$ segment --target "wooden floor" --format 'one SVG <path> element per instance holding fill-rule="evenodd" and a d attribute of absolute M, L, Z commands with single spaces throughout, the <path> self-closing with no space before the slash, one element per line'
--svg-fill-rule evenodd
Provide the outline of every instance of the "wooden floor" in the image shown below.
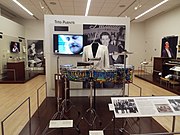
<path fill-rule="evenodd" d="M 29 119 L 29 107 L 30 109 L 30 116 L 33 116 L 34 113 L 45 98 L 46 92 L 46 88 L 45 77 L 44 75 L 40 75 L 31 80 L 26 83 L 22 84 L 0 84 L 0 115 L 1 127 L 2 125 L 2 120 L 3 122 L 4 135 L 15 135 L 19 134 L 19 133 L 25 125 Z M 9 117 L 7 116 L 10 114 L 21 104 L 23 105 L 21 106 Z M 2 135 L 2 132 L 0 132 L 0 135 Z M 36 95 L 38 94 L 39 96 Z M 7 119 L 5 118 L 8 117 Z M 30 106 L 29 104 L 30 102 Z"/>
<path fill-rule="evenodd" d="M 28 116 L 29 114 L 29 109 L 28 111 L 29 105 L 29 99 L 30 99 L 30 107 L 31 117 L 45 98 L 46 92 L 45 76 L 44 75 L 40 75 L 24 84 L 0 84 L 0 122 L 5 121 L 3 123 L 5 135 L 15 135 L 19 134 L 27 122 L 29 118 Z M 135 76 L 133 82 L 141 87 L 142 87 L 142 96 L 164 96 L 177 95 L 164 89 L 137 78 Z M 172 121 L 172 117 L 155 117 L 155 118 L 166 130 L 171 131 Z M 139 89 L 133 85 L 131 84 L 130 83 L 130 88 L 129 95 L 132 96 L 139 96 Z M 176 126 L 175 131 L 180 131 L 180 117 L 176 117 Z M 14 113 L 4 121 L 5 118 L 15 109 L 19 106 L 23 101 L 25 103 Z M 37 102 L 38 100 L 37 95 L 37 91 L 39 91 L 39 102 Z M 0 135 L 2 135 L 1 131 Z"/>

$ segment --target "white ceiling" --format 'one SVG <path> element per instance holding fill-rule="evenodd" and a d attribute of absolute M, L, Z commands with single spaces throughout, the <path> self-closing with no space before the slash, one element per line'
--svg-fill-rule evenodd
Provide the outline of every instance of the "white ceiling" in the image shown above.
<path fill-rule="evenodd" d="M 27 19 L 39 19 L 39 20 L 43 19 L 44 15 L 44 14 L 61 15 L 77 15 L 84 16 L 87 2 L 87 0 L 17 0 L 22 4 L 34 14 L 34 18 L 33 16 L 31 16 L 19 7 L 11 0 L 0 0 L 1 14 L 5 14 L 11 17 L 11 18 L 15 17 Z M 176 7 L 180 5 L 180 0 L 170 0 L 166 3 L 137 20 L 134 20 L 134 18 L 148 9 L 159 3 L 164 0 L 92 0 L 88 16 L 101 16 L 122 17 L 126 17 L 124 16 L 130 17 L 131 21 L 135 21 L 138 22 L 143 21 L 151 17 L 156 15 L 167 11 Z M 134 8 L 139 5 L 143 5 L 141 7 L 136 10 Z M 40 8 L 43 6 L 45 8 Z"/>

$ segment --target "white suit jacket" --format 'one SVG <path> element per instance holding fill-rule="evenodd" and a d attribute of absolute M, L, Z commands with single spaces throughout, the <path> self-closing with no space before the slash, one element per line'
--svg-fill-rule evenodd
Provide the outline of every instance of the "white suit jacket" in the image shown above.
<path fill-rule="evenodd" d="M 99 61 L 94 61 L 94 66 L 101 69 L 102 68 L 109 68 L 109 55 L 107 46 L 106 46 L 99 44 L 95 57 L 96 58 L 100 58 L 102 59 L 98 62 Z M 88 62 L 88 58 L 92 59 L 93 57 L 94 59 L 92 49 L 92 44 L 91 44 L 89 45 L 88 45 L 83 48 L 83 52 L 82 61 L 84 62 Z"/>

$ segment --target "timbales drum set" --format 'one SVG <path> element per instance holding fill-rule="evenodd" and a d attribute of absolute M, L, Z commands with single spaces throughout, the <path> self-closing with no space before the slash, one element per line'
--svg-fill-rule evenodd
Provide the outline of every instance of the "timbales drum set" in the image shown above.
<path fill-rule="evenodd" d="M 117 66 L 119 65 L 114 66 L 111 68 L 97 69 L 89 68 L 85 68 L 73 67 L 73 65 L 61 65 L 60 71 L 61 69 L 61 74 L 63 75 L 70 81 L 82 82 L 87 81 L 94 81 L 102 83 L 103 82 L 109 82 L 120 83 L 124 83 L 122 82 L 128 83 L 132 82 L 133 74 L 134 67 L 130 65 L 129 65 L 125 68 L 122 66 Z"/>

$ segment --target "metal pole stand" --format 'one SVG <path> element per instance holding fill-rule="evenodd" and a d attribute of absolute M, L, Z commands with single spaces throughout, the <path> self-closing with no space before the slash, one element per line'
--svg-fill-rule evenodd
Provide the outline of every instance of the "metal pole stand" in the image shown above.
<path fill-rule="evenodd" d="M 71 109 L 73 109 L 73 113 L 74 115 L 74 111 L 78 113 L 78 116 L 76 120 L 79 118 L 80 114 L 80 113 L 76 108 L 76 107 L 72 102 L 71 100 L 67 98 L 67 94 L 69 89 L 68 87 L 68 83 L 67 80 L 68 82 L 67 76 L 65 73 L 63 76 L 64 80 L 64 84 L 65 94 L 64 98 L 65 97 L 63 101 L 61 103 L 58 108 L 58 110 L 62 110 L 60 111 L 60 115 L 59 119 L 69 119 L 66 115 L 66 113 L 70 112 Z"/>
<path fill-rule="evenodd" d="M 61 110 L 59 114 L 58 112 L 59 116 L 59 118 L 60 120 L 65 119 L 67 120 L 70 119 L 66 114 L 69 112 L 70 112 L 71 109 L 75 110 L 75 112 L 73 110 L 73 114 L 76 112 L 77 112 L 78 116 L 76 120 L 75 120 L 76 122 L 80 115 L 80 112 L 77 110 L 75 104 L 74 106 L 71 100 L 67 98 L 67 90 L 68 92 L 67 80 L 66 76 L 64 76 L 65 82 L 64 81 L 65 85 L 65 98 L 62 102 L 61 105 L 60 105 L 58 110 L 62 109 Z M 78 133 L 80 132 L 79 128 L 75 125 L 74 126 L 75 128 Z M 58 118 L 58 114 L 57 117 L 55 118 Z"/>
<path fill-rule="evenodd" d="M 73 105 L 71 100 L 67 98 L 67 93 L 68 89 L 67 84 L 67 80 L 65 76 L 64 75 L 65 83 L 64 81 L 65 85 L 65 98 L 61 103 L 62 98 L 58 97 L 57 98 L 57 111 L 53 116 L 51 119 L 52 120 L 70 120 L 70 119 L 66 114 L 73 108 L 75 108 L 75 105 Z M 51 129 L 48 133 L 47 131 L 49 127 L 48 128 L 48 124 L 45 129 L 42 134 L 42 135 L 46 135 L 51 133 L 56 130 L 58 129 Z M 79 135 L 80 131 L 77 125 L 73 122 L 73 126 L 78 133 Z M 79 119 L 80 113 L 76 108 L 75 111 L 76 111 L 78 115 L 77 119 L 73 120 L 73 121 L 77 121 L 78 117 Z M 74 115 L 74 110 L 73 113 Z M 58 87 L 59 89 L 59 86 Z"/>
<path fill-rule="evenodd" d="M 96 128 L 95 125 L 96 118 L 97 119 L 99 119 L 99 115 L 98 117 L 96 110 L 93 108 L 93 80 L 94 82 L 93 75 L 93 70 L 91 70 L 90 75 L 90 95 L 89 99 L 90 103 L 90 107 L 87 109 L 85 113 L 81 118 L 78 124 L 79 125 L 82 120 L 85 120 L 86 123 L 94 129 Z M 102 124 L 103 123 L 99 120 L 99 125 L 101 126 Z"/>

